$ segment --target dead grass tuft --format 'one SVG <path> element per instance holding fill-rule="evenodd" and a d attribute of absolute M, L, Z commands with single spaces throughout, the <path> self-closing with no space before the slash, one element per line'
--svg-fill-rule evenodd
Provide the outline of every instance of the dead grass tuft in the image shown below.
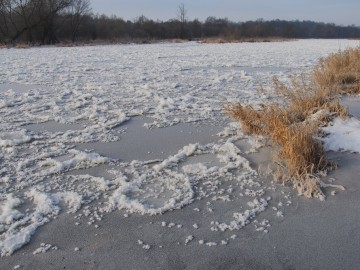
<path fill-rule="evenodd" d="M 275 145 L 278 149 L 275 159 L 278 166 L 277 170 L 274 174 L 274 178 L 282 182 L 291 182 L 297 188 L 300 193 L 310 197 L 319 197 L 323 196 L 318 184 L 314 184 L 317 180 L 316 174 L 327 170 L 331 165 L 326 159 L 322 145 L 320 141 L 314 138 L 318 133 L 318 128 L 315 122 L 308 123 L 301 121 L 296 112 L 292 111 L 287 108 L 281 107 L 278 105 L 263 105 L 259 111 L 250 106 L 244 106 L 237 104 L 232 107 L 228 107 L 227 110 L 235 119 L 241 122 L 243 131 L 250 134 L 262 135 L 268 137 Z"/>
<path fill-rule="evenodd" d="M 302 195 L 309 197 L 325 198 L 320 188 L 326 185 L 320 181 L 320 177 L 334 167 L 334 163 L 329 162 L 326 158 L 322 144 L 316 137 L 321 136 L 319 127 L 327 124 L 335 116 L 345 117 L 349 115 L 347 108 L 341 106 L 339 99 L 339 93 L 359 93 L 360 61 L 360 47 L 331 55 L 327 58 L 322 59 L 314 71 L 312 79 L 307 79 L 304 74 L 299 77 L 293 77 L 289 86 L 275 78 L 273 80 L 274 90 L 282 99 L 281 104 L 274 104 L 260 105 L 258 109 L 240 103 L 227 106 L 226 110 L 230 115 L 241 123 L 243 131 L 248 134 L 263 135 L 269 138 L 278 149 L 275 159 L 279 169 L 273 174 L 276 179 L 285 182 L 291 182 Z"/>
<path fill-rule="evenodd" d="M 15 47 L 15 48 L 20 49 L 26 49 L 30 48 L 30 45 L 29 44 L 21 43 L 17 43 Z"/>
<path fill-rule="evenodd" d="M 345 93 L 349 94 L 360 93 L 360 48 L 352 48 L 332 54 L 326 58 L 320 60 L 319 64 L 318 64 L 313 73 L 315 82 L 319 88 L 328 89 L 332 89 L 344 94 Z"/>

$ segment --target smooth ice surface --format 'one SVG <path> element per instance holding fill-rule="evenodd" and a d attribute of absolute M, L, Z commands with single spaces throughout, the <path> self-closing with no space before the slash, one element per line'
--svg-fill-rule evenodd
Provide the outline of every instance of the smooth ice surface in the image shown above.
<path fill-rule="evenodd" d="M 138 160 L 145 161 L 151 159 L 158 159 L 165 158 L 170 154 L 175 154 L 181 148 L 189 144 L 194 143 L 208 144 L 217 140 L 216 134 L 220 132 L 222 128 L 219 124 L 215 127 L 212 123 L 208 125 L 201 125 L 194 123 L 182 123 L 164 128 L 147 129 L 144 125 L 152 121 L 149 119 L 144 119 L 140 117 L 134 117 L 119 127 L 114 129 L 113 133 L 118 134 L 121 140 L 113 142 L 95 142 L 78 144 L 77 148 L 81 150 L 91 149 L 98 153 L 112 158 L 130 162 L 133 160 Z"/>
<path fill-rule="evenodd" d="M 26 93 L 33 89 L 44 89 L 47 87 L 40 85 L 21 84 L 19 83 L 0 83 L 0 92 L 12 92 L 18 94 Z"/>
<path fill-rule="evenodd" d="M 360 96 L 347 96 L 341 98 L 341 104 L 348 107 L 349 111 L 350 114 L 354 117 L 358 119 L 360 119 L 360 105 L 359 107 L 360 101 Z"/>
<path fill-rule="evenodd" d="M 146 215 L 168 214 L 156 218 L 158 223 L 144 232 L 155 230 L 154 235 L 172 236 L 166 229 L 177 230 L 178 243 L 186 246 L 201 245 L 207 248 L 228 247 L 245 229 L 261 234 L 271 233 L 271 225 L 286 216 L 286 210 L 291 204 L 289 192 L 285 186 L 282 191 L 273 183 L 267 182 L 250 161 L 253 154 L 263 145 L 261 139 L 244 136 L 236 125 L 222 111 L 228 102 L 239 101 L 252 105 L 277 100 L 272 92 L 258 93 L 257 88 L 262 85 L 267 90 L 274 75 L 286 82 L 292 73 L 307 71 L 322 57 L 343 48 L 359 45 L 357 41 L 337 40 L 302 40 L 276 43 L 206 44 L 195 43 L 80 47 L 66 48 L 56 47 L 0 50 L 0 211 L 0 251 L 2 256 L 10 255 L 28 243 L 32 246 L 32 237 L 41 230 L 45 235 L 48 228 L 57 228 L 59 233 L 70 223 L 77 227 L 80 244 L 64 237 L 44 246 L 72 243 L 68 250 L 83 252 L 80 243 L 88 241 L 87 227 L 101 231 L 102 225 L 106 226 L 105 217 L 112 217 L 111 212 L 121 213 L 122 221 L 137 217 L 139 222 L 149 219 Z M 163 244 L 155 239 L 150 242 L 141 240 L 144 251 L 151 252 Z M 138 248 L 138 236 L 129 244 L 130 248 Z M 31 251 L 32 256 L 41 244 L 37 242 Z M 354 124 L 352 133 L 357 134 L 358 127 Z M 135 228 L 117 223 L 118 227 Z M 157 226 L 165 222 L 167 226 Z"/>
<path fill-rule="evenodd" d="M 23 128 L 27 129 L 27 130 L 40 133 L 43 132 L 50 132 L 54 133 L 59 132 L 65 132 L 69 130 L 79 130 L 83 129 L 83 125 L 79 124 L 66 124 L 60 123 L 53 121 L 50 121 L 46 122 L 34 124 L 31 124 L 23 126 Z"/>

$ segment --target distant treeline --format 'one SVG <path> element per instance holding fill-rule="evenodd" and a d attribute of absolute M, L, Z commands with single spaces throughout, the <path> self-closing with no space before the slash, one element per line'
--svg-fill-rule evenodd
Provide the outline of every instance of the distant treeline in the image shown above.
<path fill-rule="evenodd" d="M 183 26 L 183 34 L 180 20 L 158 21 L 154 21 L 143 16 L 140 17 L 134 21 L 124 21 L 122 18 L 102 16 L 90 16 L 86 18 L 78 36 L 79 39 L 102 39 L 106 40 L 111 39 L 176 39 L 178 38 L 191 40 L 212 37 L 222 37 L 232 39 L 250 38 L 257 37 L 263 38 L 268 37 L 301 38 L 360 38 L 360 28 L 353 26 L 338 26 L 334 24 L 328 24 L 309 21 L 285 21 L 279 20 L 267 21 L 259 20 L 235 23 L 228 20 L 213 17 L 209 17 L 203 22 L 198 20 L 186 21 Z M 64 31 L 61 37 L 66 40 L 66 32 Z"/>
<path fill-rule="evenodd" d="M 86 42 L 97 40 L 110 41 L 142 40 L 143 41 L 169 39 L 185 39 L 192 40 L 197 39 L 218 37 L 229 39 L 281 37 L 286 38 L 360 38 L 360 27 L 354 26 L 340 26 L 333 24 L 304 21 L 289 21 L 279 20 L 265 21 L 261 19 L 255 21 L 239 22 L 234 22 L 224 19 L 209 16 L 205 21 L 193 20 L 188 20 L 183 16 L 169 21 L 155 21 L 142 16 L 132 21 L 126 21 L 116 16 L 94 15 L 91 9 L 89 0 L 0 0 L 0 43 L 10 44 L 20 42 L 34 44 L 51 44 L 61 42 L 73 42 L 77 41 Z"/>

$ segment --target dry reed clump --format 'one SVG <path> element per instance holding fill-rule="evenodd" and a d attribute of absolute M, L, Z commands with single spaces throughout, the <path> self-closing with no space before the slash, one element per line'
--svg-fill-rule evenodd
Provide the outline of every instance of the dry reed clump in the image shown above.
<path fill-rule="evenodd" d="M 250 106 L 244 106 L 238 104 L 226 109 L 236 120 L 241 122 L 244 132 L 250 134 L 263 135 L 267 137 L 279 147 L 276 157 L 278 168 L 274 175 L 274 179 L 284 182 L 290 181 L 298 189 L 299 193 L 303 194 L 308 197 L 316 197 L 323 198 L 323 193 L 321 192 L 319 179 L 316 174 L 326 170 L 330 166 L 325 157 L 321 142 L 313 138 L 318 134 L 317 126 L 313 123 L 307 124 L 303 121 L 298 120 L 297 115 L 285 108 L 282 108 L 278 105 L 274 105 L 262 106 L 262 110 L 256 110 Z"/>
<path fill-rule="evenodd" d="M 30 45 L 28 44 L 23 43 L 19 43 L 17 44 L 16 44 L 15 48 L 18 49 L 26 49 L 30 48 Z"/>
<path fill-rule="evenodd" d="M 318 87 L 324 89 L 332 89 L 341 93 L 353 94 L 354 93 L 360 93 L 360 47 L 356 48 L 352 48 L 332 54 L 326 58 L 321 59 L 319 63 L 313 72 L 314 80 Z"/>
<path fill-rule="evenodd" d="M 333 163 L 327 161 L 322 144 L 316 137 L 320 135 L 319 126 L 323 125 L 331 120 L 335 116 L 347 117 L 348 113 L 347 109 L 340 105 L 338 97 L 338 91 L 334 91 L 334 87 L 326 88 L 319 88 L 316 83 L 311 81 L 307 83 L 306 77 L 302 76 L 299 78 L 293 77 L 290 86 L 280 82 L 277 78 L 273 78 L 274 88 L 275 92 L 282 97 L 282 105 L 276 104 L 261 105 L 259 110 L 257 110 L 250 106 L 245 106 L 241 104 L 235 104 L 226 108 L 226 111 L 234 118 L 240 122 L 245 133 L 267 136 L 273 143 L 279 147 L 276 157 L 278 166 L 278 170 L 274 173 L 274 177 L 278 180 L 285 182 L 290 181 L 298 190 L 300 194 L 309 197 L 316 197 L 320 199 L 324 199 L 324 195 L 320 188 L 325 185 L 320 180 L 320 175 L 324 175 L 329 170 L 334 167 Z"/>
<path fill-rule="evenodd" d="M 343 117 L 348 117 L 348 111 L 346 107 L 341 106 L 338 97 L 338 92 L 333 89 L 335 88 L 318 88 L 314 82 L 307 82 L 305 75 L 303 74 L 298 78 L 294 76 L 292 78 L 290 87 L 285 84 L 280 82 L 275 76 L 273 79 L 274 89 L 277 94 L 283 97 L 283 101 L 288 106 L 285 111 L 291 122 L 299 122 L 307 120 L 310 117 L 319 112 L 325 112 L 324 117 L 328 114 L 334 114 Z M 319 120 L 326 120 L 324 119 L 316 119 Z"/>

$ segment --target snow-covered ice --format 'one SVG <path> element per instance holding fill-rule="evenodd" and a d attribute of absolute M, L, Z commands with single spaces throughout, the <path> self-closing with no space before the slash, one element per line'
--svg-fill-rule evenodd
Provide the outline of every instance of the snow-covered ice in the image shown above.
<path fill-rule="evenodd" d="M 329 126 L 322 128 L 326 133 L 330 133 L 326 137 L 322 138 L 324 145 L 325 149 L 329 150 L 338 151 L 347 151 L 360 153 L 360 120 L 354 117 L 346 119 L 336 118 Z"/>
<path fill-rule="evenodd" d="M 335 40 L 302 40 L 281 43 L 231 44 L 198 44 L 193 42 L 178 44 L 103 46 L 64 48 L 57 47 L 0 50 L 0 200 L 0 251 L 2 256 L 9 255 L 29 242 L 39 227 L 56 220 L 59 215 L 69 215 L 69 219 L 75 217 L 71 224 L 90 224 L 101 230 L 99 223 L 108 212 L 123 211 L 122 216 L 131 218 L 130 213 L 154 215 L 178 209 L 204 199 L 208 204 L 202 208 L 192 207 L 195 215 L 215 215 L 219 208 L 236 202 L 242 205 L 242 209 L 228 210 L 229 216 L 221 216 L 210 226 L 200 220 L 195 220 L 188 226 L 174 222 L 161 222 L 162 229 L 191 230 L 191 234 L 184 231 L 183 244 L 197 243 L 213 247 L 230 245 L 229 240 L 202 240 L 197 234 L 207 230 L 219 234 L 241 229 L 263 213 L 272 202 L 266 198 L 272 193 L 271 188 L 263 186 L 258 173 L 244 156 L 263 146 L 260 141 L 243 135 L 237 126 L 222 112 L 225 104 L 239 100 L 253 106 L 277 98 L 270 93 L 260 94 L 256 91 L 259 86 L 268 87 L 274 74 L 286 81 L 293 72 L 308 71 L 320 58 L 339 49 L 358 45 L 357 41 Z M 333 126 L 323 129 L 331 135 L 324 139 L 327 149 L 359 152 L 359 120 L 335 120 Z M 150 142 L 146 140 L 151 128 L 165 135 L 160 141 L 155 133 Z M 134 137 L 127 149 L 117 148 L 127 136 Z M 162 243 L 147 244 L 141 240 L 143 249 L 152 249 Z M 132 131 L 132 125 L 140 118 L 146 120 Z M 242 149 L 239 140 L 244 140 L 250 147 L 246 150 Z M 48 244 L 33 252 L 39 253 L 52 247 Z M 96 151 L 115 148 L 116 154 Z M 140 129 L 142 136 L 135 137 Z M 177 148 L 169 150 L 172 143 Z M 205 132 L 201 128 L 211 126 Z M 182 128 L 171 129 L 174 125 Z M 283 216 L 279 209 L 278 216 Z M 155 153 L 154 149 L 162 149 Z"/>

